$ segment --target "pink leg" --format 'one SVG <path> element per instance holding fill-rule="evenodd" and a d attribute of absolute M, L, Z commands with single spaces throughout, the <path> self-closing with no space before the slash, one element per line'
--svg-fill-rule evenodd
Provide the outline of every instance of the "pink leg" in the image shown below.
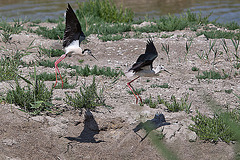
<path fill-rule="evenodd" d="M 134 88 L 131 86 L 131 83 L 140 77 L 139 76 L 126 84 L 128 85 L 129 88 L 129 87 L 133 94 L 133 93 L 136 99 L 136 105 L 138 103 L 138 97 L 139 97 L 141 103 L 142 103 L 142 100 L 141 97 L 138 95 L 138 93 L 135 92 Z M 136 95 L 137 94 L 137 96 Z M 135 93 L 136 93 L 136 94 Z M 138 96 L 138 97 L 137 97 Z"/>
<path fill-rule="evenodd" d="M 65 57 L 66 59 L 67 54 L 65 54 L 61 56 L 55 63 L 55 68 L 56 78 L 56 82 L 54 86 L 55 87 L 57 83 L 57 72 L 58 72 L 62 82 L 62 89 L 63 87 L 63 81 L 59 70 L 57 64 L 61 62 Z"/>

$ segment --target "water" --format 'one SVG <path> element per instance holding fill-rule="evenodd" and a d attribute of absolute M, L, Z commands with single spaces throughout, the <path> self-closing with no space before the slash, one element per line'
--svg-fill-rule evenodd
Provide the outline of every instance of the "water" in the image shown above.
<path fill-rule="evenodd" d="M 124 8 L 125 7 L 131 8 L 135 13 L 138 17 L 144 16 L 147 14 L 151 17 L 156 17 L 169 14 L 169 13 L 177 15 L 187 11 L 189 9 L 194 12 L 199 12 L 201 11 L 203 15 L 209 15 L 212 11 L 212 15 L 209 20 L 219 19 L 216 21 L 223 23 L 234 21 L 240 24 L 240 0 L 113 0 L 119 5 L 123 4 Z M 12 19 L 21 18 L 38 19 L 45 20 L 49 18 L 58 18 L 59 16 L 63 16 L 68 2 L 70 3 L 74 9 L 78 9 L 77 8 L 76 0 L 22 0 L 0 0 L 0 13 L 1 17 L 6 18 L 11 21 Z"/>

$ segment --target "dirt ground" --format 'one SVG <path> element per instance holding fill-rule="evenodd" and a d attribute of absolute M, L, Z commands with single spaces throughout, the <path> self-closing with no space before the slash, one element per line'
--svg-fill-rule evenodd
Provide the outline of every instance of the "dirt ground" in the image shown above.
<path fill-rule="evenodd" d="M 171 74 L 162 71 L 157 77 L 142 77 L 131 84 L 136 88 L 143 88 L 147 91 L 142 92 L 142 99 L 148 98 L 151 95 L 155 100 L 159 94 L 164 99 L 169 101 L 173 94 L 179 100 L 189 93 L 189 98 L 188 103 L 192 102 L 191 113 L 188 114 L 183 111 L 175 113 L 169 112 L 164 105 L 158 105 L 157 108 L 151 108 L 147 105 L 141 106 L 135 104 L 135 97 L 127 92 L 130 89 L 125 84 L 133 78 L 121 77 L 114 86 L 111 85 L 112 79 L 102 76 L 95 76 L 100 88 L 104 87 L 104 97 L 106 100 L 106 104 L 112 107 L 110 110 L 104 107 L 98 107 L 96 111 L 82 111 L 74 110 L 62 100 L 56 100 L 57 97 L 65 98 L 65 92 L 71 93 L 78 92 L 83 80 L 88 84 L 92 81 L 92 76 L 79 78 L 77 87 L 74 89 L 54 89 L 53 100 L 53 104 L 58 107 L 66 109 L 61 115 L 42 115 L 33 117 L 25 113 L 18 110 L 18 106 L 2 103 L 0 109 L 0 159 L 6 160 L 50 159 L 64 160 L 93 159 L 164 159 L 161 152 L 158 151 L 149 138 L 140 142 L 141 139 L 133 130 L 140 122 L 152 119 L 157 112 L 164 114 L 166 121 L 171 124 L 157 129 L 165 132 L 164 142 L 172 151 L 176 153 L 178 158 L 186 160 L 199 159 L 206 160 L 233 159 L 234 153 L 234 144 L 221 142 L 214 144 L 200 140 L 195 133 L 188 129 L 188 125 L 193 123 L 191 117 L 195 115 L 197 110 L 206 115 L 212 116 L 214 108 L 212 102 L 215 102 L 225 108 L 233 108 L 240 107 L 236 97 L 233 93 L 240 94 L 240 76 L 233 73 L 240 71 L 233 67 L 234 61 L 230 61 L 224 51 L 219 38 L 215 46 L 221 54 L 218 54 L 214 64 L 213 61 L 213 52 L 210 53 L 209 61 L 200 59 L 196 53 L 208 52 L 210 40 L 203 36 L 196 37 L 196 32 L 188 30 L 179 31 L 143 34 L 143 36 L 151 36 L 159 54 L 153 65 L 163 65 Z M 135 38 L 104 42 L 98 39 L 96 35 L 91 35 L 86 38 L 90 41 L 80 46 L 91 49 L 98 61 L 89 56 L 81 57 L 74 56 L 64 59 L 64 62 L 73 65 L 86 65 L 104 67 L 119 68 L 126 72 L 136 60 L 140 54 L 144 53 L 148 38 Z M 39 56 L 38 49 L 40 45 L 46 48 L 54 47 L 60 41 L 47 39 L 32 33 L 24 32 L 17 35 L 12 35 L 11 44 L 6 44 L 1 41 L 0 44 L 4 49 L 0 49 L 0 54 L 8 54 L 16 49 L 25 50 L 34 39 L 33 45 L 37 47 L 27 51 L 28 55 L 23 57 L 23 61 L 29 62 L 41 59 L 50 59 L 45 56 Z M 222 68 L 230 77 L 223 80 L 197 80 L 196 75 L 199 73 L 191 70 L 194 66 L 200 69 L 199 72 L 207 70 L 213 69 L 222 73 Z M 5 93 L 14 82 L 9 80 L 8 82 L 0 82 L 0 92 Z M 29 76 L 29 72 L 33 72 L 34 67 L 21 67 L 20 70 L 23 76 Z M 192 38 L 193 41 L 189 52 L 185 61 L 185 50 L 186 41 Z M 37 69 L 37 74 L 44 72 L 54 73 L 54 68 L 46 68 L 39 66 Z M 169 52 L 170 62 L 169 62 L 165 51 L 162 50 L 162 44 L 169 44 L 170 50 Z M 226 40 L 230 54 L 232 60 L 234 49 L 231 40 Z M 162 85 L 167 82 L 170 88 L 150 88 L 152 84 Z M 76 77 L 68 76 L 68 83 L 75 83 Z M 70 73 L 71 69 L 60 68 L 61 73 L 67 72 Z M 224 92 L 230 89 L 234 90 L 230 95 Z M 46 82 L 46 85 L 50 87 L 54 82 Z M 167 38 L 160 38 L 162 35 L 171 35 Z M 139 131 L 140 136 L 144 136 L 144 131 Z M 85 61 L 81 64 L 78 62 L 79 58 Z M 58 58 L 49 58 L 53 60 Z"/>

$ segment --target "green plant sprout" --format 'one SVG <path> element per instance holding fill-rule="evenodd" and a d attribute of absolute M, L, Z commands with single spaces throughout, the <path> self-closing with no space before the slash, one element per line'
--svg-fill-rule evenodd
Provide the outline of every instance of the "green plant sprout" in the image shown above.
<path fill-rule="evenodd" d="M 168 59 L 169 64 L 170 63 L 169 50 L 169 44 L 165 44 L 165 46 L 162 42 L 162 50 L 166 52 Z"/>
<path fill-rule="evenodd" d="M 190 48 L 192 44 L 192 40 L 193 41 L 191 38 L 190 42 L 189 44 L 187 40 L 186 43 L 185 50 L 186 48 L 185 57 L 185 61 L 186 61 L 188 53 L 189 53 Z"/>

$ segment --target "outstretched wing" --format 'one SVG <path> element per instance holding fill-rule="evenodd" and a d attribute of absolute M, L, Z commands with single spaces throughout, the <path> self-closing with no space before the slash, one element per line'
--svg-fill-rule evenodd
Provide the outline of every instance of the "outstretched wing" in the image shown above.
<path fill-rule="evenodd" d="M 79 40 L 79 46 L 82 40 L 83 41 L 85 38 L 85 36 L 83 32 L 82 31 L 81 26 L 78 19 L 69 3 L 68 2 L 68 7 L 66 11 L 66 25 L 64 34 L 63 43 L 63 47 L 66 47 L 75 40 Z"/>
<path fill-rule="evenodd" d="M 152 39 L 149 39 L 147 42 L 145 53 L 146 54 L 141 54 L 138 58 L 136 63 L 134 64 L 133 64 L 132 68 L 129 69 L 129 71 L 132 70 L 135 72 L 139 71 L 144 67 L 148 65 L 150 65 L 152 70 L 152 62 L 157 58 L 158 54 L 156 49 L 153 43 Z"/>

